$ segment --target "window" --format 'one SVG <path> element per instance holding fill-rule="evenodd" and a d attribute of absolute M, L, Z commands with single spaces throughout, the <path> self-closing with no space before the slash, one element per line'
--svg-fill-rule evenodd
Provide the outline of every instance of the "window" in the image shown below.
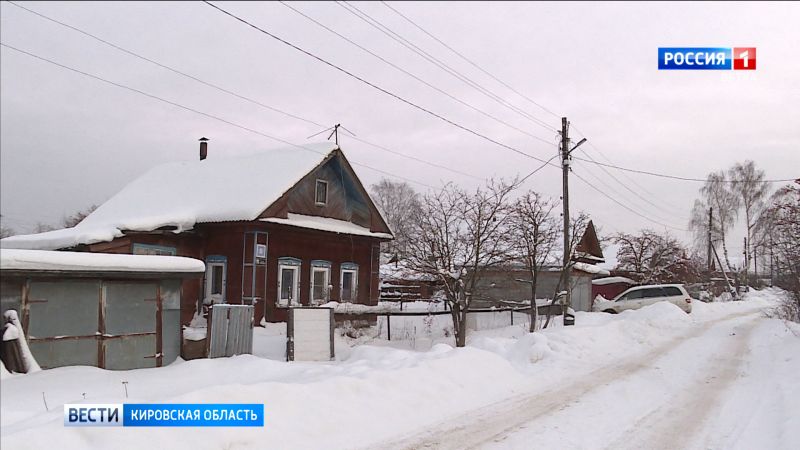
<path fill-rule="evenodd" d="M 299 291 L 299 275 L 301 266 L 301 262 L 299 259 L 287 257 L 278 258 L 278 305 L 283 306 L 296 305 L 300 304 Z"/>
<path fill-rule="evenodd" d="M 341 266 L 340 289 L 340 302 L 354 302 L 357 298 L 357 289 L 358 267 L 356 264 L 350 263 L 345 263 Z"/>
<path fill-rule="evenodd" d="M 662 289 L 660 288 L 652 288 L 644 290 L 643 298 L 655 298 L 664 297 L 665 295 Z"/>
<path fill-rule="evenodd" d="M 643 298 L 643 294 L 644 290 L 637 290 L 629 292 L 618 299 L 620 300 L 618 301 L 634 300 Z"/>
<path fill-rule="evenodd" d="M 330 262 L 318 260 L 311 261 L 311 304 L 317 305 L 328 302 L 330 298 Z"/>
<path fill-rule="evenodd" d="M 226 298 L 226 280 L 227 258 L 223 256 L 207 256 L 206 261 L 205 290 L 204 304 L 209 304 L 224 303 Z"/>
<path fill-rule="evenodd" d="M 132 249 L 132 254 L 137 255 L 148 255 L 171 256 L 176 256 L 176 249 L 175 247 L 146 244 L 134 243 Z"/>
<path fill-rule="evenodd" d="M 666 296 L 682 296 L 684 295 L 678 287 L 666 287 L 662 288 Z"/>
<path fill-rule="evenodd" d="M 316 182 L 315 197 L 315 201 L 316 205 L 323 206 L 327 204 L 327 198 L 328 182 L 323 180 L 317 179 Z"/>

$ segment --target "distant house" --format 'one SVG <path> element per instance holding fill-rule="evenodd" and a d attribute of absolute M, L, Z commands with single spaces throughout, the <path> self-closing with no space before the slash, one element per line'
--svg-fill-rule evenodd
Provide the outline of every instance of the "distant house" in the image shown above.
<path fill-rule="evenodd" d="M 11 237 L 0 241 L 4 248 L 60 250 L 131 254 L 187 256 L 206 262 L 206 272 L 202 280 L 184 280 L 181 291 L 181 323 L 188 324 L 195 312 L 212 303 L 255 304 L 256 321 L 284 321 L 291 305 L 314 305 L 332 301 L 377 304 L 379 292 L 380 243 L 393 238 L 391 231 L 339 147 L 331 143 L 279 149 L 237 158 L 207 158 L 207 142 L 201 141 L 200 160 L 162 164 L 148 171 L 106 202 L 75 227 L 38 234 Z"/>
<path fill-rule="evenodd" d="M 474 291 L 472 304 L 475 308 L 499 306 L 505 302 L 518 303 L 530 300 L 530 276 L 527 270 L 519 265 L 510 265 L 485 270 Z M 607 276 L 609 272 L 594 265 L 576 262 L 571 271 L 571 306 L 577 311 L 591 311 L 592 303 L 592 279 L 596 276 Z M 536 299 L 551 299 L 555 293 L 561 276 L 561 266 L 550 266 L 539 272 L 537 278 Z"/>

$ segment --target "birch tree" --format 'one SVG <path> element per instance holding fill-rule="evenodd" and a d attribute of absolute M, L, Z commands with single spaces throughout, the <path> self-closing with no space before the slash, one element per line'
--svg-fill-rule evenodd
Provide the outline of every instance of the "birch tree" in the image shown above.
<path fill-rule="evenodd" d="M 441 190 L 422 197 L 419 210 L 413 223 L 414 227 L 407 245 L 407 260 L 412 269 L 435 276 L 443 285 L 446 301 L 451 310 L 456 346 L 463 347 L 466 343 L 466 319 L 475 285 L 486 270 L 509 260 L 510 240 L 508 235 L 509 195 L 516 186 L 516 182 L 511 183 L 490 181 L 487 185 L 470 193 L 449 183 Z"/>
<path fill-rule="evenodd" d="M 708 209 L 712 207 L 712 244 L 720 243 L 723 249 L 724 259 L 727 267 L 730 271 L 731 266 L 728 253 L 726 238 L 728 233 L 736 223 L 741 202 L 740 197 L 732 191 L 725 179 L 726 175 L 724 171 L 710 173 L 700 192 L 700 200 L 696 200 L 689 225 L 695 236 L 695 242 L 707 242 L 708 224 Z"/>
<path fill-rule="evenodd" d="M 734 182 L 731 186 L 731 191 L 739 197 L 745 214 L 747 240 L 745 248 L 745 275 L 749 270 L 750 261 L 754 244 L 754 230 L 757 218 L 765 205 L 765 199 L 768 194 L 768 185 L 764 182 L 765 174 L 763 170 L 757 170 L 753 161 L 748 160 L 743 163 L 736 163 L 729 171 L 729 179 Z"/>

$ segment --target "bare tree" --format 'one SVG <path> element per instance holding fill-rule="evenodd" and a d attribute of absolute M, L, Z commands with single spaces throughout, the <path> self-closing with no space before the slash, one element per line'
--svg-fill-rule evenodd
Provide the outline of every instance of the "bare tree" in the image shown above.
<path fill-rule="evenodd" d="M 767 208 L 763 211 L 759 219 L 759 229 L 769 230 L 769 237 L 774 264 L 775 280 L 777 285 L 791 292 L 793 296 L 793 301 L 786 304 L 783 317 L 800 322 L 800 178 L 796 182 L 798 186 L 788 185 L 779 189 L 770 197 Z"/>
<path fill-rule="evenodd" d="M 81 221 L 95 210 L 97 209 L 98 205 L 92 205 L 85 209 L 86 210 L 79 211 L 69 216 L 65 216 L 63 219 L 62 224 L 65 228 L 70 228 L 78 225 Z"/>
<path fill-rule="evenodd" d="M 508 197 L 516 186 L 516 182 L 511 183 L 490 181 L 485 187 L 469 193 L 451 184 L 446 185 L 441 191 L 426 195 L 421 199 L 419 212 L 413 221 L 414 227 L 411 238 L 407 243 L 409 265 L 416 270 L 437 277 L 442 283 L 453 322 L 456 345 L 462 348 L 466 343 L 466 319 L 475 286 L 485 270 L 496 266 L 508 260 L 509 242 L 507 230 L 509 211 Z"/>
<path fill-rule="evenodd" d="M 619 247 L 617 255 L 618 263 L 617 269 L 631 271 L 641 276 L 643 283 L 657 282 L 672 278 L 676 275 L 669 270 L 686 258 L 686 249 L 673 237 L 668 234 L 661 235 L 651 230 L 644 229 L 637 234 L 618 233 L 611 238 Z"/>
<path fill-rule="evenodd" d="M 728 254 L 726 239 L 727 232 L 735 225 L 741 203 L 740 197 L 730 189 L 729 183 L 725 182 L 725 171 L 720 171 L 709 174 L 704 185 L 700 190 L 701 198 L 695 202 L 689 225 L 694 234 L 696 244 L 707 242 L 709 229 L 708 224 L 708 208 L 713 208 L 711 231 L 712 231 L 712 244 L 721 243 L 723 250 L 726 265 L 730 271 L 731 266 Z"/>
<path fill-rule="evenodd" d="M 736 182 L 732 184 L 732 192 L 740 198 L 745 213 L 747 241 L 745 248 L 745 275 L 749 271 L 752 253 L 751 249 L 754 245 L 753 238 L 753 233 L 757 218 L 765 206 L 765 199 L 768 193 L 768 185 L 764 181 L 765 174 L 763 170 L 757 170 L 753 161 L 748 160 L 743 163 L 736 163 L 729 171 L 729 178 Z"/>
<path fill-rule="evenodd" d="M 0 239 L 1 239 L 12 236 L 16 234 L 16 232 L 13 228 L 7 227 L 4 225 L 0 225 Z"/>
<path fill-rule="evenodd" d="M 530 331 L 534 333 L 536 322 L 536 297 L 538 274 L 547 263 L 560 234 L 557 221 L 553 214 L 554 208 L 558 205 L 554 201 L 530 190 L 522 196 L 513 204 L 510 217 L 510 235 L 512 239 L 511 247 L 515 257 L 521 260 L 530 277 L 530 298 L 531 302 L 530 317 Z"/>
<path fill-rule="evenodd" d="M 396 182 L 383 178 L 379 183 L 371 185 L 371 191 L 373 199 L 381 210 L 394 234 L 395 239 L 387 244 L 388 251 L 404 255 L 412 228 L 412 222 L 417 215 L 420 207 L 419 194 L 407 182 Z"/>
<path fill-rule="evenodd" d="M 59 228 L 50 224 L 45 223 L 41 222 L 37 222 L 34 228 L 33 232 L 36 233 L 42 233 L 55 230 Z"/>

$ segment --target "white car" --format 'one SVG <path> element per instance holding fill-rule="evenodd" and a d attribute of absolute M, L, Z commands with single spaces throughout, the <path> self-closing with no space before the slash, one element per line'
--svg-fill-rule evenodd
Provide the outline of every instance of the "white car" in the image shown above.
<path fill-rule="evenodd" d="M 593 310 L 598 312 L 617 313 L 630 309 L 637 309 L 662 301 L 668 301 L 678 306 L 687 313 L 690 313 L 692 308 L 692 299 L 682 284 L 665 284 L 661 285 L 648 285 L 632 287 L 620 294 L 612 300 L 607 300 L 600 297 L 596 298 L 593 305 Z"/>

